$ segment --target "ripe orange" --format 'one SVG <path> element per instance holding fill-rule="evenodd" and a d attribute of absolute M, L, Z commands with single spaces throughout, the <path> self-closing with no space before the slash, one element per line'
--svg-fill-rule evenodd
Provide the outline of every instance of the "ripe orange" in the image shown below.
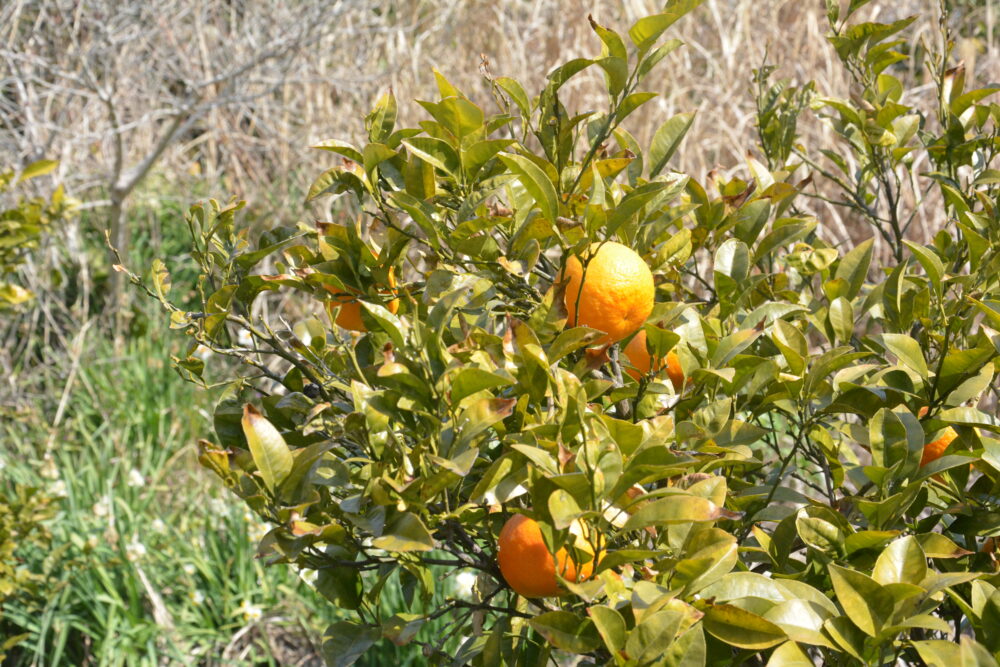
<path fill-rule="evenodd" d="M 678 355 L 671 350 L 664 359 L 657 360 L 654 367 L 652 358 L 646 347 L 646 331 L 640 331 L 629 343 L 624 350 L 624 354 L 635 369 L 626 369 L 627 373 L 637 381 L 643 376 L 649 373 L 651 369 L 657 372 L 665 366 L 668 376 L 677 392 L 681 391 L 685 382 L 685 378 Z"/>
<path fill-rule="evenodd" d="M 350 294 L 338 292 L 333 288 L 326 286 L 327 290 L 334 294 L 335 299 L 327 304 L 329 316 L 335 321 L 336 325 L 349 330 L 361 332 L 367 332 L 361 314 L 361 305 L 357 290 L 349 288 Z M 381 293 L 388 295 L 396 293 L 393 289 L 396 285 L 393 269 L 389 269 L 389 290 L 382 290 Z M 392 313 L 397 313 L 399 305 L 399 300 L 394 298 L 384 306 Z M 336 316 L 333 311 L 337 311 Z"/>
<path fill-rule="evenodd" d="M 563 595 L 565 591 L 560 588 L 556 576 L 557 571 L 566 580 L 580 582 L 588 579 L 593 575 L 594 559 L 585 563 L 575 564 L 566 548 L 560 548 L 554 558 L 545 545 L 540 528 L 537 522 L 521 514 L 515 514 L 504 525 L 498 539 L 498 562 L 502 575 L 510 587 L 520 595 L 531 598 Z M 580 549 L 592 554 L 592 548 L 585 540 L 579 539 L 576 544 Z M 578 524 L 574 524 L 569 530 L 578 535 L 581 531 Z"/>
<path fill-rule="evenodd" d="M 940 437 L 924 446 L 920 466 L 926 465 L 940 458 L 951 443 L 956 439 L 958 434 L 951 427 L 947 427 Z"/>
<path fill-rule="evenodd" d="M 605 336 L 596 342 L 600 344 L 614 343 L 638 330 L 652 312 L 655 288 L 652 275 L 647 265 L 635 251 L 615 241 L 591 244 L 586 268 L 578 257 L 570 256 L 557 280 L 566 280 L 564 300 L 570 326 L 586 326 L 605 332 Z"/>

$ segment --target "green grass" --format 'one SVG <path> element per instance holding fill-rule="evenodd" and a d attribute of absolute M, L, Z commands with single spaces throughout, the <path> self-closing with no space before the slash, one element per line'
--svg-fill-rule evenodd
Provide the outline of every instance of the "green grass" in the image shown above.
<path fill-rule="evenodd" d="M 56 549 L 64 550 L 49 566 L 60 588 L 39 616 L 16 607 L 5 609 L 5 617 L 31 633 L 14 664 L 76 665 L 88 660 L 101 664 L 155 665 L 197 654 L 219 657 L 240 630 L 249 641 L 262 634 L 251 628 L 253 606 L 265 611 L 263 622 L 274 616 L 307 620 L 313 633 L 336 616 L 332 608 L 285 567 L 264 568 L 254 557 L 253 533 L 260 530 L 233 499 L 224 497 L 215 482 L 197 468 L 191 444 L 211 428 L 199 405 L 207 406 L 209 397 L 186 384 L 163 362 L 170 344 L 152 336 L 127 343 L 123 356 L 115 356 L 100 343 L 81 371 L 64 420 L 54 434 L 49 460 L 39 460 L 39 444 L 48 440 L 41 419 L 0 426 L 0 437 L 6 444 L 7 474 L 15 481 L 45 485 L 49 492 L 64 495 L 59 513 L 50 526 Z M 246 664 L 270 663 L 265 641 L 247 654 Z M 32 568 L 45 566 L 40 553 Z M 175 629 L 164 631 L 160 625 L 165 621 Z M 304 652 L 309 642 L 298 639 Z"/>
<path fill-rule="evenodd" d="M 270 665 L 303 663 L 317 665 L 322 630 L 330 623 L 346 617 L 287 566 L 266 567 L 255 558 L 256 542 L 266 529 L 196 461 L 196 440 L 213 434 L 210 415 L 216 396 L 183 381 L 170 367 L 170 354 L 183 356 L 187 343 L 182 333 L 165 329 L 165 317 L 150 303 L 139 302 L 140 323 L 122 349 L 115 351 L 107 334 L 95 326 L 87 332 L 78 369 L 58 424 L 52 426 L 72 365 L 65 352 L 47 351 L 40 342 L 32 349 L 48 362 L 21 372 L 28 408 L 0 421 L 0 456 L 4 460 L 0 481 L 38 486 L 59 497 L 57 516 L 47 524 L 54 538 L 51 553 L 25 553 L 25 567 L 48 574 L 50 594 L 39 609 L 21 601 L 8 601 L 0 614 L 7 628 L 28 633 L 28 638 L 9 654 L 4 667 L 83 665 Z M 372 648 L 358 665 L 418 665 L 426 662 L 415 645 L 397 647 L 388 642 Z M 394 577 L 383 593 L 386 612 L 412 611 Z M 182 240 L 168 236 L 155 245 L 175 261 L 182 256 Z M 422 629 L 418 637 L 430 641 L 442 636 L 443 619 Z M 175 272 L 175 290 L 186 273 Z M 149 266 L 144 257 L 134 267 Z"/>

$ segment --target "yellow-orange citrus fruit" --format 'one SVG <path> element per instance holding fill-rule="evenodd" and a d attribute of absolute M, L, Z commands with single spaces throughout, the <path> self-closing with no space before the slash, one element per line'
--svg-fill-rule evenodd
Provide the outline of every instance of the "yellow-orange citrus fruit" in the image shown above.
<path fill-rule="evenodd" d="M 634 368 L 625 369 L 627 373 L 637 381 L 652 370 L 658 371 L 666 367 L 667 374 L 676 391 L 681 391 L 685 382 L 685 378 L 678 355 L 671 350 L 664 359 L 657 360 L 654 368 L 652 357 L 646 348 L 646 331 L 639 331 L 624 349 L 624 354 Z"/>
<path fill-rule="evenodd" d="M 679 358 L 673 351 L 669 351 L 666 358 L 667 366 L 667 374 L 677 392 L 681 391 L 686 381 L 680 362 Z"/>
<path fill-rule="evenodd" d="M 326 287 L 335 296 L 334 300 L 328 303 L 328 313 L 338 326 L 348 330 L 363 332 L 367 331 L 361 315 L 362 306 L 355 290 L 351 289 L 350 294 L 337 292 L 334 288 Z M 397 313 L 399 305 L 399 300 L 394 298 L 384 306 L 392 313 Z M 389 287 L 394 288 L 396 284 L 393 271 L 390 267 L 389 274 Z M 394 289 L 381 291 L 385 295 L 395 294 Z M 335 316 L 333 311 L 337 311 Z"/>
<path fill-rule="evenodd" d="M 641 327 L 652 311 L 655 289 L 652 275 L 647 265 L 635 251 L 615 241 L 591 244 L 589 260 L 585 268 L 580 259 L 574 256 L 568 258 L 558 280 L 566 280 L 564 300 L 568 315 L 568 326 L 587 326 L 606 333 L 597 343 L 611 343 L 621 340 Z"/>
<path fill-rule="evenodd" d="M 948 447 L 957 437 L 957 434 L 952 427 L 947 427 L 940 437 L 929 443 L 924 447 L 920 464 L 922 466 L 926 465 L 940 458 Z"/>
<path fill-rule="evenodd" d="M 560 548 L 554 557 L 546 547 L 538 522 L 517 513 L 509 519 L 502 528 L 498 541 L 498 564 L 505 581 L 518 594 L 529 598 L 556 596 L 566 592 L 559 587 L 556 572 L 568 581 L 579 582 L 589 579 L 593 575 L 594 560 L 576 565 L 565 548 Z M 592 554 L 592 550 L 584 540 L 578 540 L 576 544 L 582 550 Z"/>

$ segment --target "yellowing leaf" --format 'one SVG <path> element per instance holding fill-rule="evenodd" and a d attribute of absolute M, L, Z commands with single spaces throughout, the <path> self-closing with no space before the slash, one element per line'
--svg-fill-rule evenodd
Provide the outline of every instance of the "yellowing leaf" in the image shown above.
<path fill-rule="evenodd" d="M 245 404 L 241 423 L 255 464 L 268 489 L 272 491 L 286 479 L 290 473 L 293 465 L 293 456 L 280 432 L 255 408 L 250 404 Z"/>

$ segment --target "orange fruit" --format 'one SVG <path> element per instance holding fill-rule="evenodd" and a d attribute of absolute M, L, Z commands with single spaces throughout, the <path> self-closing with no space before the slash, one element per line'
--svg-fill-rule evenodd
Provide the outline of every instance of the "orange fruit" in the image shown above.
<path fill-rule="evenodd" d="M 594 560 L 578 564 L 574 563 L 567 549 L 560 548 L 554 558 L 546 546 L 538 523 L 525 515 L 515 514 L 504 525 L 499 536 L 497 557 L 500 570 L 507 584 L 520 595 L 530 598 L 556 596 L 566 593 L 560 588 L 556 575 L 557 571 L 566 580 L 580 582 L 589 579 L 593 575 Z M 578 539 L 576 544 L 580 549 L 592 554 L 592 548 L 584 539 Z M 577 522 L 569 530 L 578 536 L 583 531 Z"/>
<path fill-rule="evenodd" d="M 669 351 L 665 358 L 657 360 L 654 366 L 652 358 L 647 349 L 646 344 L 647 337 L 645 331 L 639 331 L 624 349 L 624 354 L 634 368 L 625 369 L 627 373 L 637 381 L 643 376 L 647 375 L 651 369 L 656 372 L 666 367 L 667 374 L 676 391 L 680 392 L 685 384 L 685 378 L 678 355 L 673 351 Z"/>
<path fill-rule="evenodd" d="M 652 311 L 655 289 L 652 274 L 643 259 L 633 250 L 617 242 L 592 243 L 586 268 L 576 256 L 569 256 L 557 280 L 566 282 L 564 298 L 569 326 L 586 326 L 605 332 L 605 336 L 598 340 L 598 344 L 612 343 L 621 340 L 639 329 Z"/>
<path fill-rule="evenodd" d="M 349 288 L 350 294 L 341 293 L 330 287 L 325 288 L 334 295 L 335 299 L 327 304 L 328 313 L 338 326 L 348 330 L 363 332 L 367 331 L 361 315 L 362 305 L 357 290 Z M 396 293 L 392 288 L 396 286 L 393 269 L 389 269 L 389 290 L 381 290 L 381 294 L 392 295 Z M 392 313 L 397 313 L 399 305 L 399 300 L 394 298 L 384 306 Z M 336 316 L 333 311 L 337 311 Z"/>
<path fill-rule="evenodd" d="M 667 374 L 677 392 L 681 391 L 687 379 L 686 379 L 681 366 L 679 357 L 673 351 L 669 351 L 666 358 L 667 366 Z"/>
<path fill-rule="evenodd" d="M 926 465 L 940 458 L 951 443 L 956 439 L 958 434 L 949 425 L 937 439 L 929 443 L 924 447 L 920 464 L 922 466 Z"/>

